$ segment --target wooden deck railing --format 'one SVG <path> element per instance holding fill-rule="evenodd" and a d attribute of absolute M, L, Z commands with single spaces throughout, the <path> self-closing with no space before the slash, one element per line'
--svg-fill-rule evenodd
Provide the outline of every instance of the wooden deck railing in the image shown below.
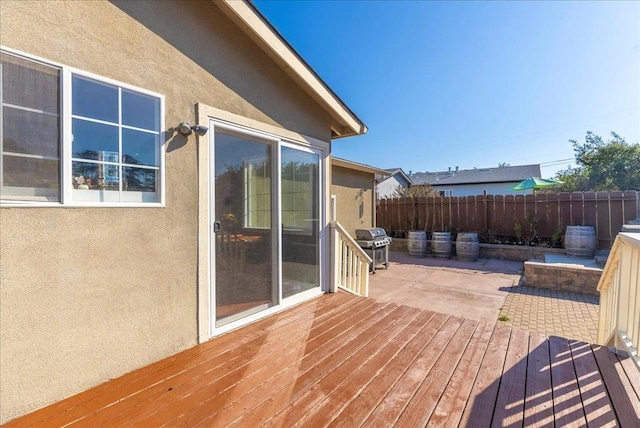
<path fill-rule="evenodd" d="M 638 348 L 640 344 L 640 233 L 622 233 L 617 236 L 602 275 L 598 284 L 598 291 L 600 291 L 600 304 L 598 342 L 603 345 L 615 347 L 616 351 L 628 354 L 640 370 L 640 358 L 638 354 Z"/>
<path fill-rule="evenodd" d="M 332 250 L 331 254 L 332 260 L 332 288 L 334 292 L 338 287 L 357 295 L 368 297 L 369 277 L 369 267 L 372 261 L 368 254 L 361 248 L 336 220 L 331 223 Z"/>

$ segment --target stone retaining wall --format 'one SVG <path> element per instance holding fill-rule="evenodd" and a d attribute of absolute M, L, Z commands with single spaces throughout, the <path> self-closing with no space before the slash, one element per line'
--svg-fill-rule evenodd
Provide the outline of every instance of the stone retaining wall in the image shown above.
<path fill-rule="evenodd" d="M 496 259 L 516 261 L 521 261 L 523 262 L 534 259 L 540 260 L 544 260 L 544 254 L 566 254 L 565 249 L 561 248 L 538 247 L 513 245 L 493 244 L 480 244 L 480 257 L 487 259 Z"/>
<path fill-rule="evenodd" d="M 598 283 L 603 270 L 596 268 L 577 266 L 552 264 L 548 264 L 540 262 L 526 261 L 524 264 L 525 272 L 524 285 L 538 288 L 567 291 L 582 294 L 599 295 L 597 288 Z"/>
<path fill-rule="evenodd" d="M 523 262 L 529 260 L 535 259 L 544 260 L 544 254 L 566 254 L 565 250 L 561 248 L 535 247 L 497 244 L 480 244 L 480 252 L 479 257 L 486 259 L 495 259 L 517 261 Z M 390 246 L 390 250 L 397 251 L 408 251 L 408 239 L 394 238 Z M 427 252 L 430 253 L 431 241 L 427 240 Z M 455 243 L 451 246 L 455 248 Z"/>

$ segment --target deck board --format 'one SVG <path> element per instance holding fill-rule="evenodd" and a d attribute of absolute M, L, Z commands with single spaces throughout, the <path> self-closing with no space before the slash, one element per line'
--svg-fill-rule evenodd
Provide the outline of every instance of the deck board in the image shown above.
<path fill-rule="evenodd" d="M 637 398 L 640 402 L 640 371 L 631 358 L 624 358 L 618 357 L 620 365 L 623 369 L 628 378 Z"/>
<path fill-rule="evenodd" d="M 513 330 L 510 339 L 506 355 L 492 422 L 492 427 L 511 427 L 522 426 L 524 416 L 525 388 L 526 384 L 520 380 L 526 379 L 527 366 L 529 350 L 529 332 L 518 330 Z"/>
<path fill-rule="evenodd" d="M 629 384 L 629 379 L 625 372 L 621 377 L 621 371 L 619 358 L 605 347 L 597 346 L 592 346 L 593 352 L 604 380 L 608 395 L 611 400 L 617 418 L 621 427 L 632 426 L 640 426 L 640 402 L 633 400 L 633 396 L 628 394 L 633 389 Z"/>
<path fill-rule="evenodd" d="M 436 408 L 429 419 L 427 427 L 445 427 L 457 426 L 461 418 L 467 403 L 473 385 L 478 373 L 483 358 L 489 343 L 495 325 L 481 323 L 476 330 L 461 359 L 458 368 L 451 378 Z"/>
<path fill-rule="evenodd" d="M 237 409 L 239 402 L 245 409 L 252 400 L 242 396 L 242 389 L 238 389 L 239 384 L 233 384 L 225 388 L 215 384 L 210 386 L 205 390 L 191 403 L 187 402 L 178 408 L 176 403 L 173 409 L 166 410 L 142 421 L 147 425 L 154 425 L 166 419 L 172 420 L 174 417 L 167 418 L 167 412 L 177 413 L 176 417 L 188 425 L 199 423 L 208 419 L 217 423 L 218 419 L 222 419 L 231 412 L 225 409 L 229 406 L 232 411 Z M 303 352 L 309 352 L 309 355 L 314 355 L 313 351 L 324 344 L 331 343 L 333 335 L 328 330 L 316 341 L 301 340 L 300 347 L 303 349 L 290 350 L 285 348 L 274 350 L 278 353 L 283 353 L 282 349 L 286 349 L 290 357 L 281 364 L 267 359 L 259 362 L 252 366 L 252 371 L 244 374 L 244 383 L 239 387 L 245 387 L 246 392 L 252 392 L 259 387 L 269 390 L 273 390 L 273 384 L 268 388 L 263 387 L 266 381 L 271 380 L 274 376 L 267 378 L 254 376 L 255 371 L 267 367 L 268 371 L 262 373 L 267 375 L 276 368 L 281 370 L 273 375 L 279 374 L 283 370 L 298 366 L 292 363 L 300 360 Z M 324 349 L 317 354 L 326 357 L 330 356 L 330 349 Z M 390 313 L 400 310 L 396 307 L 389 307 Z M 304 333 L 305 329 L 299 323 L 296 327 Z M 349 326 L 344 326 L 344 331 L 349 331 Z M 357 318 L 360 313 L 355 313 L 353 318 Z M 384 311 L 379 311 L 384 315 Z M 241 403 L 239 398 L 243 398 Z"/>
<path fill-rule="evenodd" d="M 353 296 L 346 293 L 326 295 L 281 312 L 103 384 L 6 424 L 7 427 L 42 426 L 237 426 L 461 426 L 640 426 L 640 373 L 630 359 L 622 358 L 599 346 L 502 327 Z"/>
<path fill-rule="evenodd" d="M 312 337 L 323 332 L 322 327 L 328 322 L 342 322 L 345 317 L 349 316 L 350 308 L 343 305 L 328 313 L 332 318 L 323 313 L 308 331 L 298 328 L 302 324 L 312 322 L 313 318 L 304 316 L 295 318 L 295 322 L 287 323 L 271 330 L 280 334 L 266 336 L 233 348 L 231 352 L 227 352 L 207 361 L 207 372 L 194 376 L 190 370 L 185 370 L 177 376 L 166 379 L 125 400 L 121 400 L 115 405 L 102 409 L 90 416 L 96 423 L 107 423 L 114 424 L 141 421 L 148 417 L 157 422 L 158 418 L 181 416 L 181 412 L 171 413 L 177 408 L 183 408 L 190 405 L 195 406 L 212 391 L 224 390 L 247 379 L 245 368 L 252 364 L 267 364 L 277 350 L 283 348 L 295 348 L 296 341 L 305 339 L 304 335 Z M 369 305 L 355 305 L 354 310 L 366 309 Z"/>
<path fill-rule="evenodd" d="M 442 354 L 455 333 L 462 324 L 462 319 L 450 317 L 435 335 L 429 347 L 424 350 L 420 355 L 405 372 L 383 400 L 376 408 L 363 424 L 365 426 L 391 426 L 395 424 L 409 402 L 413 397 L 423 381 L 429 374 L 432 368 Z"/>
<path fill-rule="evenodd" d="M 448 345 L 437 361 L 412 398 L 405 408 L 397 422 L 397 426 L 424 426 L 427 422 L 438 403 L 453 373 L 466 349 L 468 344 L 476 330 L 478 322 L 470 320 L 464 320 L 461 326 L 455 333 Z"/>
<path fill-rule="evenodd" d="M 396 357 L 393 364 L 381 373 L 359 393 L 357 397 L 352 398 L 350 402 L 335 418 L 329 425 L 335 427 L 345 427 L 361 426 L 364 421 L 377 406 L 407 369 L 430 343 L 435 334 L 442 326 L 448 317 L 442 314 L 434 314 L 422 330 L 409 345 L 404 348 Z"/>
<path fill-rule="evenodd" d="M 607 427 L 611 427 L 616 426 L 616 420 L 614 411 L 605 386 L 599 371 L 596 361 L 589 344 L 577 341 L 570 341 L 570 347 L 582 401 L 587 422 L 590 426 Z"/>
<path fill-rule="evenodd" d="M 297 321 L 303 317 L 314 316 L 311 314 L 338 311 L 342 308 L 348 308 L 352 302 L 345 295 L 337 295 L 336 305 L 331 305 L 328 300 L 317 299 L 311 307 L 300 305 L 254 323 L 251 329 L 240 329 L 232 335 L 225 335 L 217 338 L 214 346 L 212 342 L 188 349 L 170 357 L 134 371 L 42 409 L 36 413 L 28 415 L 20 419 L 22 426 L 28 426 L 46 421 L 49 426 L 60 426 L 87 417 L 89 413 L 97 411 L 161 381 L 169 379 L 178 374 L 210 363 L 209 358 L 230 358 L 243 351 L 242 345 L 250 346 L 255 341 L 259 342 L 266 331 L 275 331 Z"/>
<path fill-rule="evenodd" d="M 482 363 L 460 423 L 461 426 L 483 428 L 490 427 L 495 407 L 498 391 L 508 345 L 511 334 L 511 329 L 500 327 L 496 327 L 492 335 L 486 352 L 482 361 Z"/>
<path fill-rule="evenodd" d="M 530 335 L 526 385 L 526 398 L 524 414 L 524 426 L 549 427 L 554 427 L 553 403 L 548 336 L 533 331 Z"/>
<path fill-rule="evenodd" d="M 417 317 L 401 332 L 390 342 L 382 348 L 364 364 L 346 379 L 343 387 L 334 389 L 331 393 L 327 395 L 321 403 L 301 418 L 296 425 L 303 425 L 307 422 L 317 425 L 327 425 L 351 402 L 359 402 L 360 398 L 354 400 L 376 377 L 381 372 L 387 373 L 392 371 L 391 366 L 399 364 L 398 359 L 406 348 L 424 341 L 422 337 L 416 337 L 422 330 L 434 314 L 430 312 L 419 312 Z"/>
<path fill-rule="evenodd" d="M 382 346 L 373 356 L 344 380 L 344 386 L 335 389 L 325 397 L 321 403 L 301 417 L 294 426 L 304 426 L 310 424 L 324 426 L 333 420 L 335 415 L 339 414 L 347 404 L 357 396 L 376 376 L 381 370 L 386 372 L 390 364 L 398 364 L 395 360 L 398 354 L 415 338 L 431 317 L 432 313 L 419 312 L 417 317 L 406 328 L 401 331 L 387 343 Z"/>
<path fill-rule="evenodd" d="M 261 399 L 259 405 L 252 409 L 235 421 L 233 425 L 242 426 L 259 426 L 268 420 L 280 409 L 296 401 L 299 395 L 303 393 L 318 381 L 333 370 L 339 361 L 335 356 L 339 350 L 339 358 L 348 358 L 357 351 L 368 343 L 373 337 L 369 329 L 373 326 L 379 324 L 385 325 L 390 322 L 396 309 L 395 305 L 380 305 L 380 309 L 367 319 L 363 319 L 348 335 L 341 335 L 338 340 L 331 341 L 322 354 L 314 353 L 305 356 L 299 367 L 293 367 L 273 382 L 267 385 L 263 385 L 256 393 Z"/>
<path fill-rule="evenodd" d="M 556 425 L 564 427 L 582 427 L 586 426 L 586 421 L 577 381 L 570 348 L 567 339 L 551 336 L 549 340 L 550 355 L 552 378 L 553 396 L 554 412 Z"/>
<path fill-rule="evenodd" d="M 344 382 L 351 374 L 360 369 L 364 361 L 382 349 L 384 349 L 394 336 L 399 333 L 407 326 L 403 323 L 393 322 L 404 316 L 408 316 L 411 323 L 420 311 L 402 307 L 402 309 L 398 311 L 388 327 L 377 333 L 372 332 L 374 337 L 371 341 L 348 358 L 341 361 L 332 371 L 330 376 L 325 376 L 311 388 L 308 389 L 293 402 L 268 421 L 267 426 L 294 426 L 302 419 L 325 397 Z"/>

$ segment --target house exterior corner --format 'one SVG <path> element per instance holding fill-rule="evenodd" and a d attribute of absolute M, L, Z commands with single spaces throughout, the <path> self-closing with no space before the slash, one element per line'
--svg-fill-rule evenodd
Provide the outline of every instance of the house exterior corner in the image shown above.
<path fill-rule="evenodd" d="M 231 147 L 225 156 L 238 158 L 240 146 L 265 149 L 271 169 L 264 168 L 271 177 L 246 168 L 234 176 L 246 184 L 244 190 L 231 186 L 234 198 L 244 198 L 245 204 L 233 202 L 239 211 L 236 225 L 223 224 L 229 245 L 252 245 L 244 250 L 243 263 L 270 263 L 270 304 L 280 308 L 289 296 L 282 284 L 296 292 L 299 264 L 315 264 L 328 271 L 329 246 L 321 243 L 329 223 L 329 176 L 327 173 L 333 129 L 347 129 L 341 117 L 344 111 L 326 105 L 342 105 L 329 89 L 293 77 L 267 47 L 257 44 L 251 31 L 229 18 L 229 5 L 210 1 L 25 2 L 8 0 L 0 4 L 1 69 L 4 83 L 0 175 L 0 424 L 150 363 L 182 351 L 214 336 L 223 317 L 212 312 L 215 306 L 216 195 L 213 189 L 218 178 L 221 181 L 222 149 Z M 279 179 L 277 160 L 290 159 L 293 178 Z M 295 180 L 300 189 L 298 208 L 282 208 L 295 198 L 293 190 L 285 190 Z M 319 291 L 327 287 L 328 273 L 318 273 L 313 285 Z M 317 213 L 317 225 L 308 228 L 304 216 Z M 33 123 L 47 123 L 45 131 L 32 133 Z M 235 301 L 228 305 L 234 316 L 243 310 Z M 186 122 L 203 128 L 184 129 L 184 136 L 178 125 Z M 318 97 L 332 97 L 332 104 L 318 102 Z M 354 117 L 344 117 L 345 123 L 360 122 Z M 308 254 L 305 260 L 286 258 Z M 252 253 L 270 247 L 270 253 Z M 245 154 L 243 159 L 255 159 L 254 154 Z M 251 18 L 252 9 L 241 11 Z M 288 251 L 290 245 L 303 252 Z M 262 246 L 256 240 L 270 239 Z"/>

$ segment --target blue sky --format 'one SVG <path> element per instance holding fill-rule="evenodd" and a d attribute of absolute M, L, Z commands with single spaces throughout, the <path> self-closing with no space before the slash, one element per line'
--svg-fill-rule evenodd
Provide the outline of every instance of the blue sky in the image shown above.
<path fill-rule="evenodd" d="M 323 79 L 369 127 L 367 135 L 337 140 L 333 146 L 333 155 L 383 168 L 402 167 L 406 172 L 445 170 L 456 165 L 462 169 L 498 166 L 502 161 L 513 165 L 541 163 L 543 177 L 550 177 L 571 163 L 573 152 L 569 139 L 583 140 L 588 129 L 604 137 L 614 130 L 631 142 L 640 142 L 640 2 L 523 2 L 329 1 L 258 1 L 256 6 Z"/>

